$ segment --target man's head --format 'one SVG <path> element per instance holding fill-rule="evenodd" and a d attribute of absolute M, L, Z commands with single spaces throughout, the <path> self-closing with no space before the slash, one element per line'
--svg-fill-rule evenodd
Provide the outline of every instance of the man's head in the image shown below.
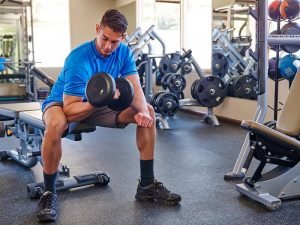
<path fill-rule="evenodd" d="M 97 50 L 104 56 L 109 56 L 119 45 L 124 39 L 126 35 L 127 26 L 128 24 L 127 20 L 124 15 L 117 10 L 115 9 L 110 9 L 105 12 L 101 20 L 100 24 L 96 24 L 96 34 L 97 32 L 96 42 Z"/>

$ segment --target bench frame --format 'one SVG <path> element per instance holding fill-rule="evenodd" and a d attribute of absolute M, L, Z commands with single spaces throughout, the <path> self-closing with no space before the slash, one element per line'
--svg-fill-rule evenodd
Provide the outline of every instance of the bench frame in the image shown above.
<path fill-rule="evenodd" d="M 3 161 L 11 159 L 21 165 L 27 168 L 33 168 L 39 161 L 42 165 L 41 154 L 41 146 L 44 134 L 44 127 L 34 122 L 33 121 L 37 121 L 37 117 L 32 117 L 32 122 L 31 124 L 30 113 L 37 110 L 33 108 L 23 112 L 14 112 L 13 107 L 8 109 L 4 107 L 3 109 L 0 104 L 0 114 L 2 109 L 2 113 L 5 112 L 3 116 L 4 120 L 0 121 L 2 129 L 4 129 L 6 136 L 13 136 L 19 140 L 19 146 L 13 150 L 1 151 L 0 154 L 0 161 Z M 109 175 L 101 171 L 86 174 L 77 176 L 70 176 L 70 168 L 65 165 L 60 165 L 56 182 L 56 187 L 57 191 L 61 191 L 89 185 L 99 185 L 103 186 L 108 184 L 110 181 Z M 94 132 L 97 127 L 81 123 L 71 123 L 67 132 L 64 137 L 76 141 L 81 141 L 83 132 Z M 39 198 L 44 190 L 44 182 L 37 183 L 33 183 L 27 184 L 27 195 L 31 198 Z M 28 103 L 18 103 L 23 105 L 28 107 Z M 39 118 L 39 124 L 41 124 L 42 118 Z M 22 115 L 26 113 L 26 118 Z"/>

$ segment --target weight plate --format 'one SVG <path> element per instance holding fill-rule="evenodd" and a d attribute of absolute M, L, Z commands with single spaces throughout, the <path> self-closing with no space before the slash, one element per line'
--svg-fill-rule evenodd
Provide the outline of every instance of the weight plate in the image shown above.
<path fill-rule="evenodd" d="M 191 63 L 187 62 L 183 62 L 185 63 L 182 63 L 181 67 L 181 71 L 182 75 L 188 74 L 192 72 L 192 67 Z"/>
<path fill-rule="evenodd" d="M 194 86 L 195 91 L 194 93 L 197 100 L 201 105 L 207 107 L 212 108 L 217 106 L 221 104 L 224 100 L 226 96 L 226 92 L 225 84 L 222 79 L 217 76 L 211 75 L 212 76 L 207 76 L 203 78 L 196 82 L 195 87 Z"/>
<path fill-rule="evenodd" d="M 159 65 L 159 69 L 162 74 L 172 73 L 176 73 L 179 69 L 181 65 L 182 61 L 182 59 L 180 53 L 176 52 L 177 53 L 172 53 L 164 55 L 161 60 Z"/>
<path fill-rule="evenodd" d="M 227 96 L 233 96 L 231 88 L 232 88 L 232 85 L 236 77 L 234 76 L 232 77 L 230 77 L 226 83 Z"/>
<path fill-rule="evenodd" d="M 195 88 L 197 82 L 200 82 L 200 79 L 196 79 L 198 80 L 194 80 L 191 86 L 191 95 L 193 99 L 196 99 Z"/>
<path fill-rule="evenodd" d="M 109 108 L 115 111 L 122 111 L 129 107 L 131 104 L 133 100 L 134 96 L 134 92 L 132 84 L 127 80 L 124 78 L 119 78 L 115 81 L 116 85 L 116 89 L 118 89 L 120 93 L 120 95 L 118 99 L 112 99 L 108 105 Z"/>
<path fill-rule="evenodd" d="M 253 76 L 249 75 L 243 75 L 236 77 L 231 87 L 232 95 L 235 97 L 247 99 L 251 99 L 253 100 L 257 99 L 256 89 L 257 85 L 257 81 Z"/>
<path fill-rule="evenodd" d="M 103 73 L 99 73 L 92 76 L 88 82 L 85 91 L 88 102 L 92 105 L 96 107 L 102 107 L 108 105 L 111 100 L 114 96 L 115 92 L 115 88 L 116 88 L 114 79 L 108 74 Z"/>
<path fill-rule="evenodd" d="M 166 90 L 168 88 L 168 84 L 167 81 L 169 77 L 170 76 L 174 73 L 168 73 L 164 75 L 163 76 L 161 79 L 161 84 L 163 89 Z"/>
<path fill-rule="evenodd" d="M 212 74 L 218 76 L 218 77 L 223 78 L 228 72 L 229 67 L 229 63 L 227 57 L 223 54 L 220 52 L 214 52 L 212 58 Z"/>
<path fill-rule="evenodd" d="M 186 80 L 182 75 L 178 74 L 173 74 L 169 76 L 168 75 L 167 82 L 167 86 L 171 92 L 179 93 L 183 91 L 185 89 L 186 85 Z"/>
<path fill-rule="evenodd" d="M 158 95 L 155 102 L 157 112 L 165 116 L 172 116 L 175 114 L 179 107 L 179 101 L 176 95 L 175 95 L 171 93 L 160 93 L 162 94 Z"/>

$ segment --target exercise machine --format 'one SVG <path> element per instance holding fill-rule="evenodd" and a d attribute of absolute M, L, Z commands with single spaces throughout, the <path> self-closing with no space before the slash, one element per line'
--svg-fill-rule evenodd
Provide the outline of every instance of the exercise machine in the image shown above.
<path fill-rule="evenodd" d="M 242 122 L 242 128 L 249 131 L 250 141 L 250 150 L 246 161 L 249 166 L 254 157 L 260 162 L 252 175 L 246 174 L 246 177 L 242 183 L 236 185 L 237 191 L 263 204 L 268 208 L 272 210 L 278 209 L 281 204 L 281 200 L 300 197 L 300 113 L 300 101 L 298 100 L 300 93 L 300 73 L 298 73 L 295 78 L 292 84 L 285 103 L 279 116 L 277 122 L 262 124 L 247 120 Z M 270 168 L 269 164 L 276 165 Z"/>
<path fill-rule="evenodd" d="M 257 109 L 253 119 L 253 121 L 262 124 L 264 123 L 265 116 L 267 112 L 268 106 L 267 96 L 268 90 L 267 79 L 268 81 L 268 45 L 276 46 L 281 45 L 300 45 L 300 39 L 299 35 L 282 35 L 268 34 L 268 27 L 267 23 L 268 19 L 268 14 L 267 16 L 268 8 L 267 1 L 263 0 L 259 1 L 256 1 L 256 10 L 250 9 L 250 15 L 254 17 L 256 21 L 257 39 L 257 52 L 252 54 L 255 54 L 257 58 L 257 67 L 258 86 L 257 93 L 258 97 L 257 102 Z M 241 150 L 235 163 L 233 170 L 224 175 L 224 179 L 227 180 L 243 179 L 248 170 L 249 165 L 246 161 L 250 150 L 250 144 L 249 134 L 247 134 L 242 146 Z"/>

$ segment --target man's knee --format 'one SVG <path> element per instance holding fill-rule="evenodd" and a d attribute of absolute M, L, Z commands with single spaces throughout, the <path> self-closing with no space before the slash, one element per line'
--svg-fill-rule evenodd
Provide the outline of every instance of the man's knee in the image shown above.
<path fill-rule="evenodd" d="M 53 119 L 52 120 L 47 122 L 45 132 L 45 136 L 47 136 L 49 135 L 54 138 L 61 138 L 62 135 L 67 128 L 68 126 L 67 122 L 65 120 Z"/>

